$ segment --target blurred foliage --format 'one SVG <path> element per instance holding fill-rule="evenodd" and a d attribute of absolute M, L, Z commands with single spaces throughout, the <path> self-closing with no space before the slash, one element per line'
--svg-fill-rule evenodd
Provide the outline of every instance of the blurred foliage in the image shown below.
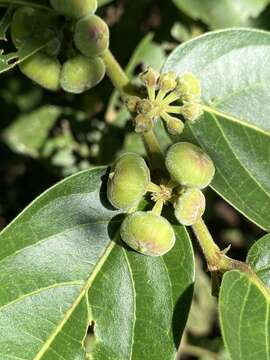
<path fill-rule="evenodd" d="M 60 179 L 79 170 L 102 164 L 110 164 L 117 154 L 126 151 L 135 151 L 144 155 L 144 148 L 140 137 L 133 132 L 133 125 L 129 114 L 125 109 L 119 96 L 107 78 L 97 87 L 79 96 L 68 94 L 63 92 L 51 93 L 35 85 L 23 76 L 14 65 L 19 59 L 23 59 L 47 44 L 49 38 L 22 48 L 19 54 L 9 45 L 9 26 L 13 8 L 6 9 L 7 4 L 17 6 L 23 3 L 31 3 L 34 7 L 46 8 L 48 1 L 0 1 L 0 43 L 2 55 L 0 55 L 0 72 L 11 66 L 14 69 L 1 75 L 0 104 L 1 111 L 0 132 L 0 152 L 1 156 L 0 171 L 0 229 L 4 226 L 40 193 Z M 269 29 L 269 0 L 218 1 L 214 0 L 175 0 L 171 1 L 139 0 L 135 1 L 123 0 L 99 0 L 100 7 L 98 12 L 110 26 L 111 34 L 111 49 L 121 64 L 125 68 L 130 79 L 136 85 L 135 76 L 149 65 L 160 71 L 167 54 L 179 44 L 212 29 L 230 26 L 253 26 Z M 210 296 L 211 286 L 209 276 L 202 271 L 206 266 L 198 260 L 195 296 L 189 321 L 181 359 L 220 360 L 227 359 L 221 340 L 216 313 L 216 300 Z M 247 221 L 213 192 L 209 190 L 206 216 L 212 233 L 223 248 L 232 243 L 232 255 L 240 259 L 244 259 L 248 247 L 261 234 L 261 230 Z M 161 144 L 164 149 L 169 145 L 170 140 L 160 123 L 157 127 Z"/>

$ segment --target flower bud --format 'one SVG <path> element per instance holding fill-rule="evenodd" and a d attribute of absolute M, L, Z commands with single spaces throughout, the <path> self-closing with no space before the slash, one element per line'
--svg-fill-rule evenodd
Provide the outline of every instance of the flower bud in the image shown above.
<path fill-rule="evenodd" d="M 137 108 L 136 109 L 138 113 L 146 115 L 146 114 L 150 113 L 151 109 L 152 111 L 153 106 L 151 102 L 147 99 L 141 99 L 143 100 L 139 100 L 137 104 Z"/>
<path fill-rule="evenodd" d="M 198 146 L 185 142 L 180 142 L 171 146 L 168 151 L 165 160 L 167 169 L 174 180 L 183 186 L 192 187 L 196 187 L 202 189 L 208 186 L 211 182 L 213 178 L 215 172 L 215 168 L 213 163 L 209 156 L 200 148 Z"/>
<path fill-rule="evenodd" d="M 205 197 L 201 190 L 194 188 L 186 188 L 183 192 L 178 198 L 174 204 L 175 208 L 175 216 L 179 223 L 186 226 L 190 226 L 194 224 L 201 218 L 204 213 L 206 205 Z"/>
<path fill-rule="evenodd" d="M 178 78 L 178 85 L 177 83 L 176 91 L 179 95 L 183 101 L 194 102 L 192 101 L 197 101 L 200 99 L 201 95 L 201 87 L 200 80 L 191 73 L 186 73 L 184 74 Z"/>
<path fill-rule="evenodd" d="M 94 13 L 97 9 L 97 0 L 50 0 L 51 6 L 60 14 L 73 19 L 78 19 L 90 14 Z"/>
<path fill-rule="evenodd" d="M 172 135 L 179 135 L 183 132 L 184 128 L 184 123 L 179 119 L 174 117 L 170 117 L 167 122 L 167 131 Z"/>
<path fill-rule="evenodd" d="M 49 90 L 55 91 L 59 89 L 60 79 L 61 65 L 57 58 L 51 57 L 44 53 L 38 52 L 19 64 L 19 68 L 23 74 L 41 86 Z"/>
<path fill-rule="evenodd" d="M 177 84 L 176 77 L 176 73 L 172 71 L 169 72 L 161 75 L 159 79 L 159 89 L 165 92 L 173 91 L 175 88 Z"/>
<path fill-rule="evenodd" d="M 147 132 L 152 130 L 153 126 L 153 122 L 151 118 L 149 116 L 140 114 L 135 118 L 135 132 L 140 133 L 142 133 Z"/>
<path fill-rule="evenodd" d="M 141 100 L 139 97 L 135 96 L 130 96 L 125 99 L 125 104 L 128 110 L 133 113 L 136 112 L 138 102 Z"/>
<path fill-rule="evenodd" d="M 150 172 L 144 159 L 140 156 L 134 153 L 126 153 L 117 160 L 111 170 L 109 177 L 107 189 L 107 195 L 110 202 L 114 207 L 127 211 L 133 208 L 136 208 L 146 192 L 150 181 Z"/>
<path fill-rule="evenodd" d="M 124 242 L 133 249 L 145 255 L 154 256 L 161 256 L 171 250 L 175 243 L 175 236 L 174 231 L 170 223 L 164 217 L 157 215 L 150 211 L 146 212 L 139 211 L 127 216 L 121 225 L 120 232 L 121 237 Z"/>
<path fill-rule="evenodd" d="M 86 56 L 93 57 L 101 55 L 104 51 L 108 49 L 109 43 L 109 30 L 107 24 L 99 17 L 95 15 L 90 15 L 78 21 L 75 27 L 74 40 L 76 47 L 80 50 L 82 54 Z"/>
<path fill-rule="evenodd" d="M 143 83 L 146 87 L 156 87 L 158 81 L 159 75 L 159 73 L 154 70 L 155 69 L 149 68 L 147 70 L 140 74 L 140 77 Z"/>
<path fill-rule="evenodd" d="M 181 108 L 181 113 L 185 119 L 186 120 L 191 122 L 192 123 L 196 122 L 197 119 L 203 115 L 203 112 L 201 104 L 193 102 L 192 104 L 191 102 L 189 103 L 185 102 L 183 106 Z"/>
<path fill-rule="evenodd" d="M 66 91 L 71 93 L 78 94 L 88 90 L 92 88 L 102 81 L 105 75 L 105 65 L 102 59 L 98 57 L 90 58 L 80 55 L 68 60 L 64 64 L 62 68 L 60 82 L 62 88 Z"/>

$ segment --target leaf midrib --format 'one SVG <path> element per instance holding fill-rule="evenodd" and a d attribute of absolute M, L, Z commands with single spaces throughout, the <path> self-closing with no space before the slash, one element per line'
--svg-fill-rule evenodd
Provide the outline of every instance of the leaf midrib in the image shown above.
<path fill-rule="evenodd" d="M 94 281 L 99 271 L 102 267 L 110 254 L 112 250 L 116 245 L 116 242 L 112 239 L 99 259 L 96 265 L 89 275 L 89 276 L 80 292 L 75 300 L 70 307 L 66 312 L 63 318 L 51 333 L 39 351 L 32 360 L 40 360 L 42 357 L 50 347 L 54 340 L 60 332 L 75 310 L 83 298 L 90 288 Z"/>

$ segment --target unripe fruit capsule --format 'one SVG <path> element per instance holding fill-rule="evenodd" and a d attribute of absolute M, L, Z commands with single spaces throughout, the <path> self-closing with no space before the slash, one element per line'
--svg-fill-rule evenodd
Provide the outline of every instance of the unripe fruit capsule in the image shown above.
<path fill-rule="evenodd" d="M 79 19 L 85 16 L 95 12 L 97 9 L 97 0 L 50 0 L 51 5 L 59 14 L 75 19 Z"/>
<path fill-rule="evenodd" d="M 163 217 L 151 212 L 145 212 L 139 211 L 127 216 L 121 225 L 120 232 L 121 237 L 124 242 L 133 249 L 145 255 L 154 256 L 161 256 L 171 250 L 175 243 L 175 236 L 174 231 L 170 223 Z"/>
<path fill-rule="evenodd" d="M 202 189 L 208 186 L 211 182 L 213 178 L 215 172 L 215 168 L 213 163 L 211 159 L 202 149 L 195 145 L 185 142 L 181 142 L 175 144 L 170 147 L 167 153 L 166 158 L 166 167 L 173 179 L 183 186 L 192 187 L 196 187 Z"/>
<path fill-rule="evenodd" d="M 83 55 L 92 57 L 101 55 L 104 51 L 108 49 L 109 43 L 109 30 L 107 24 L 99 17 L 95 15 L 90 15 L 78 21 L 75 28 L 74 39 L 75 44 L 78 49 Z"/>
<path fill-rule="evenodd" d="M 194 188 L 186 188 L 183 192 L 179 197 L 174 205 L 175 207 L 175 216 L 181 225 L 190 226 L 194 224 L 201 218 L 204 213 L 206 205 L 205 197 L 201 190 Z"/>
<path fill-rule="evenodd" d="M 47 55 L 41 52 L 38 52 L 26 60 L 19 64 L 19 68 L 23 74 L 41 86 L 49 90 L 55 91 L 59 89 L 60 81 L 61 63 L 55 58 Z"/>
<path fill-rule="evenodd" d="M 79 55 L 65 62 L 62 68 L 60 80 L 61 87 L 66 91 L 72 93 L 78 94 L 88 90 L 92 88 L 102 81 L 105 75 L 105 65 L 102 59 L 97 57 L 92 59 L 84 56 Z"/>
<path fill-rule="evenodd" d="M 114 207 L 127 211 L 133 208 L 136 208 L 146 192 L 150 181 L 150 172 L 144 159 L 140 156 L 134 153 L 126 153 L 117 160 L 111 170 L 109 177 L 107 188 L 107 195 L 110 202 Z"/>

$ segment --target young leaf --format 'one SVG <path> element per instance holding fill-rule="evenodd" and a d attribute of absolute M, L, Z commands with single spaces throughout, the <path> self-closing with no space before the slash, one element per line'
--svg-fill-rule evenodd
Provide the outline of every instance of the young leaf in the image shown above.
<path fill-rule="evenodd" d="M 164 67 L 164 71 L 174 70 L 179 74 L 191 72 L 201 79 L 204 108 L 204 116 L 193 125 L 188 124 L 183 138 L 193 141 L 197 141 L 213 159 L 216 167 L 216 174 L 213 184 L 215 190 L 248 218 L 264 229 L 270 229 L 270 214 L 269 210 L 270 200 L 270 164 L 269 160 L 270 146 L 270 109 L 268 105 L 270 100 L 270 77 L 267 65 L 270 60 L 270 34 L 266 32 L 253 30 L 239 30 L 235 29 L 210 33 L 183 44 L 170 55 Z"/>
<path fill-rule="evenodd" d="M 185 13 L 196 20 L 201 20 L 213 29 L 247 25 L 250 17 L 255 18 L 260 14 L 269 3 L 269 0 L 217 0 L 219 1 L 213 0 L 173 0 L 176 6 Z"/>
<path fill-rule="evenodd" d="M 85 359 L 83 343 L 89 324 L 94 333 L 91 355 L 91 359 L 139 359 L 144 358 L 171 360 L 175 358 L 180 336 L 186 321 L 191 299 L 194 276 L 193 254 L 189 238 L 184 228 L 175 225 L 177 243 L 173 250 L 163 257 L 153 258 L 143 256 L 125 247 L 119 238 L 119 226 L 123 217 L 108 204 L 103 185 L 106 169 L 102 168 L 94 168 L 77 174 L 61 182 L 44 193 L 19 215 L 2 233 L 0 239 L 0 360 L 7 360 L 11 358 L 64 360 Z"/>

